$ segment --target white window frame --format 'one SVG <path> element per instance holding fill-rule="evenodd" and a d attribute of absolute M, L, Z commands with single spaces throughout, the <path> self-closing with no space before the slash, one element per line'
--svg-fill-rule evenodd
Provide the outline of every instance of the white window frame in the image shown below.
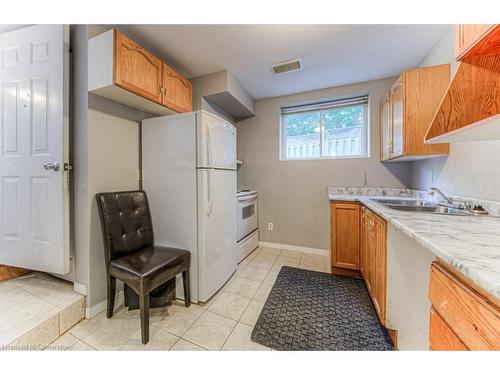
<path fill-rule="evenodd" d="M 296 157 L 287 157 L 286 134 L 286 130 L 283 121 L 283 115 L 282 110 L 289 106 L 282 106 L 279 111 L 279 161 L 304 161 L 311 160 L 315 161 L 320 160 L 347 159 L 366 159 L 370 158 L 370 109 L 371 105 L 370 96 L 367 92 L 362 94 L 352 95 L 347 98 L 347 99 L 352 98 L 367 97 L 367 104 L 364 105 L 364 113 L 365 125 L 362 130 L 362 136 L 359 145 L 359 150 L 366 150 L 366 154 L 358 155 L 323 156 L 323 146 L 324 127 L 322 123 L 322 118 L 320 115 L 320 130 L 319 134 L 320 138 L 319 147 L 319 156 L 306 158 Z M 337 100 L 345 100 L 346 98 L 339 98 L 335 99 L 331 99 L 321 100 L 305 104 L 303 106 L 320 104 L 324 102 L 333 102 Z M 335 153 L 337 153 L 337 149 L 336 145 L 338 141 L 334 142 Z M 346 105 L 347 107 L 352 105 Z"/>

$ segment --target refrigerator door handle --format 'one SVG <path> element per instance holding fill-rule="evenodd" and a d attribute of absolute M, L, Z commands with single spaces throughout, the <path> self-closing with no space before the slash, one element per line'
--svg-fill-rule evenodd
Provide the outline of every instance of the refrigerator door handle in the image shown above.
<path fill-rule="evenodd" d="M 212 162 L 213 164 L 212 155 L 213 150 L 212 143 L 212 132 L 210 123 L 208 123 L 207 126 L 207 135 L 206 139 L 207 143 L 207 161 L 208 167 L 213 167 Z"/>
<path fill-rule="evenodd" d="M 213 210 L 215 186 L 214 169 L 209 169 L 208 171 L 208 175 L 210 180 L 207 184 L 207 188 L 210 192 L 206 195 L 210 198 L 207 201 L 207 216 L 210 216 Z"/>

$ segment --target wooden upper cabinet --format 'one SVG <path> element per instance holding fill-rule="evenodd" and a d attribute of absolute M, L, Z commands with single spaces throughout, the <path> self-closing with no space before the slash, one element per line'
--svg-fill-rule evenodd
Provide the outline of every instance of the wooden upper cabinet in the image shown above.
<path fill-rule="evenodd" d="M 467 57 L 476 56 L 485 56 L 491 54 L 496 54 L 500 48 L 500 29 L 499 25 L 493 24 L 460 24 L 455 26 L 455 36 L 456 40 L 455 53 L 456 60 L 461 60 Z"/>
<path fill-rule="evenodd" d="M 381 156 L 381 161 L 396 160 L 412 160 L 439 155 L 446 155 L 449 151 L 449 144 L 424 144 L 424 138 L 448 86 L 450 79 L 450 64 L 446 64 L 408 70 L 401 75 L 391 88 L 388 94 L 389 103 L 386 105 L 387 97 L 381 101 L 381 145 L 382 149 Z"/>
<path fill-rule="evenodd" d="M 162 60 L 122 33 L 113 28 L 88 40 L 88 88 L 89 92 L 142 111 L 156 115 L 168 115 L 179 112 L 187 112 L 192 110 L 192 94 L 191 83 L 166 64 Z"/>
<path fill-rule="evenodd" d="M 404 103 L 405 99 L 405 78 L 403 74 L 394 84 L 390 91 L 390 103 L 392 111 L 392 128 L 391 157 L 397 157 L 403 155 L 403 137 L 404 135 L 403 128 L 405 121 Z"/>
<path fill-rule="evenodd" d="M 188 112 L 192 111 L 192 89 L 191 82 L 183 77 L 166 64 L 163 64 L 163 95 L 162 104 L 179 112 Z"/>
<path fill-rule="evenodd" d="M 390 159 L 392 151 L 392 128 L 390 103 L 389 94 L 380 102 L 380 125 L 381 131 L 381 160 L 384 161 Z"/>
<path fill-rule="evenodd" d="M 331 246 L 332 266 L 339 268 L 359 271 L 360 263 L 360 205 L 356 202 L 331 202 Z"/>
<path fill-rule="evenodd" d="M 162 61 L 119 31 L 114 30 L 115 36 L 114 52 L 115 56 L 114 63 L 114 80 L 115 84 L 127 90 L 157 103 L 161 103 L 162 71 Z"/>
<path fill-rule="evenodd" d="M 456 56 L 460 63 L 450 85 L 433 117 L 426 136 L 426 141 L 430 143 L 439 142 L 455 142 L 493 140 L 500 139 L 498 124 L 500 120 L 500 25 L 456 25 L 456 32 L 457 43 Z"/>

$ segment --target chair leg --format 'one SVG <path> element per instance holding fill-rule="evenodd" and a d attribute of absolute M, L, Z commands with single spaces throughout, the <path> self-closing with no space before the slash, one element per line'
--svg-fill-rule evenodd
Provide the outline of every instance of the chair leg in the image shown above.
<path fill-rule="evenodd" d="M 187 270 L 182 272 L 183 285 L 184 293 L 185 307 L 189 307 L 190 305 L 190 287 L 189 274 L 189 270 Z"/>
<path fill-rule="evenodd" d="M 108 275 L 107 280 L 107 315 L 106 313 L 107 318 L 111 318 L 113 315 L 115 299 L 116 285 L 116 278 L 113 277 Z"/>
<path fill-rule="evenodd" d="M 140 311 L 141 330 L 142 342 L 143 344 L 147 344 L 149 340 L 149 294 L 145 295 L 139 295 Z"/>

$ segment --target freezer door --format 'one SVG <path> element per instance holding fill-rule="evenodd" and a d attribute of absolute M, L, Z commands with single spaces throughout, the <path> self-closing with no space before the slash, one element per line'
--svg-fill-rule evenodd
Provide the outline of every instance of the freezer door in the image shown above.
<path fill-rule="evenodd" d="M 198 270 L 199 274 L 198 283 L 198 299 L 204 303 L 219 290 L 235 271 L 237 266 L 238 251 L 236 237 L 236 172 L 227 170 L 199 169 L 198 174 Z"/>
<path fill-rule="evenodd" d="M 236 128 L 228 122 L 216 116 L 210 114 L 204 111 L 197 111 L 197 132 L 198 168 L 215 168 L 236 170 Z"/>

